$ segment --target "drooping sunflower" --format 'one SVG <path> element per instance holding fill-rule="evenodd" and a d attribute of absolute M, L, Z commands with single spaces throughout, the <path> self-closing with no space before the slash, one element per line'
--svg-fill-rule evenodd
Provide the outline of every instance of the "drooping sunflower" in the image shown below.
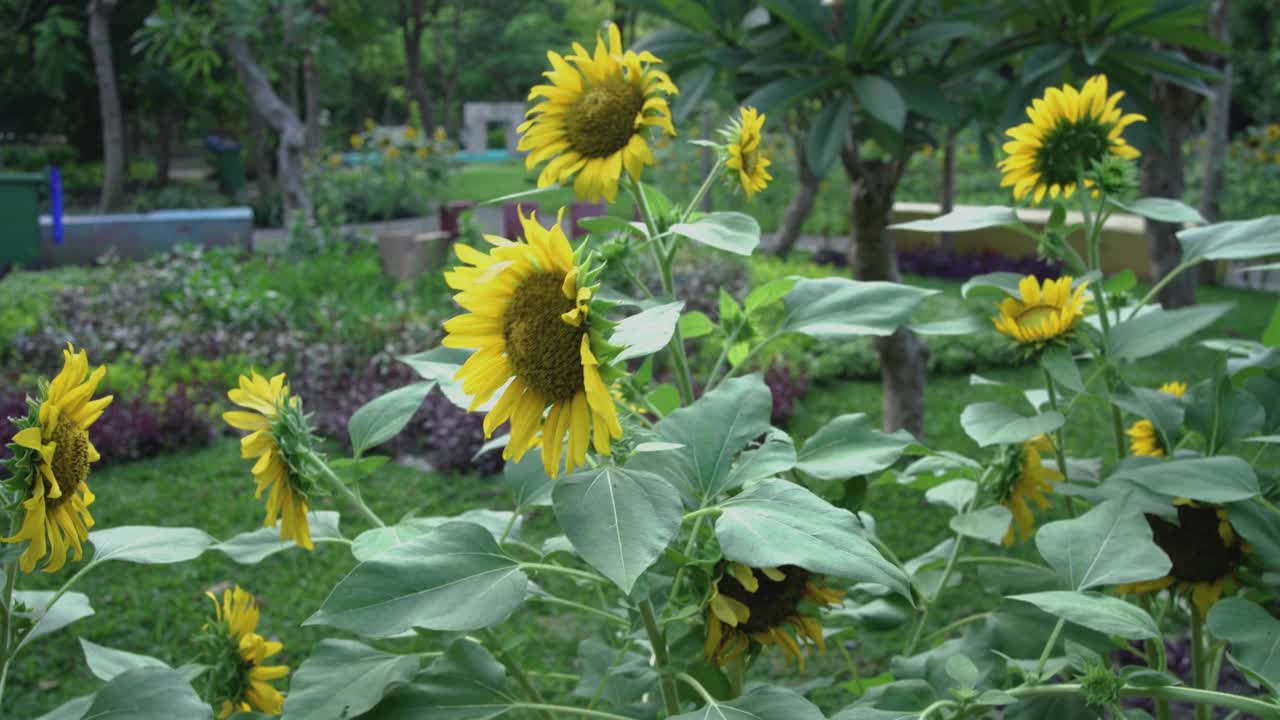
<path fill-rule="evenodd" d="M 1146 514 L 1146 519 L 1152 531 L 1154 541 L 1170 558 L 1172 565 L 1168 575 L 1157 579 L 1120 585 L 1116 588 L 1119 593 L 1137 593 L 1154 592 L 1175 586 L 1179 592 L 1189 593 L 1193 605 L 1203 619 L 1222 594 L 1228 581 L 1245 561 L 1249 548 L 1236 533 L 1225 508 L 1180 498 L 1173 500 L 1177 510 L 1177 524 L 1153 514 Z"/>
<path fill-rule="evenodd" d="M 1012 522 L 1003 540 L 1004 545 L 1011 546 L 1016 542 L 1026 542 L 1031 539 L 1035 528 L 1035 516 L 1031 506 L 1033 502 L 1039 510 L 1044 511 L 1052 507 L 1052 502 L 1045 496 L 1054 492 L 1053 483 L 1063 481 L 1061 472 L 1045 466 L 1041 452 L 1053 449 L 1047 439 L 1042 435 L 1020 445 L 1010 446 L 1005 464 L 1006 470 L 998 494 L 1001 504 L 1011 511 Z"/>
<path fill-rule="evenodd" d="M 486 235 L 493 248 L 486 254 L 459 242 L 454 252 L 464 264 L 445 274 L 448 285 L 458 291 L 454 301 L 468 312 L 446 321 L 444 346 L 477 350 L 456 373 L 465 391 L 473 396 L 472 410 L 484 404 L 505 385 L 506 389 L 483 421 L 486 437 L 509 418 L 512 430 L 503 458 L 517 460 L 540 441 L 545 469 L 551 477 L 558 475 L 566 434 L 569 448 L 564 456 L 567 471 L 584 464 L 589 443 L 601 456 L 610 454 L 612 440 L 622 436 L 614 400 L 601 375 L 599 353 L 593 350 L 591 303 L 594 291 L 584 283 L 587 271 L 575 264 L 574 254 L 561 226 L 562 209 L 554 225 L 545 229 L 533 214 L 520 217 L 525 236 L 523 243 Z"/>
<path fill-rule="evenodd" d="M 1131 123 L 1147 120 L 1143 115 L 1132 113 L 1126 114 L 1117 105 L 1125 93 L 1119 92 L 1109 95 L 1106 76 L 1094 75 L 1078 90 L 1069 84 L 1048 89 L 1043 98 L 1034 99 L 1026 112 L 1030 121 L 1010 129 L 1005 133 L 1012 139 L 1002 147 L 1007 156 L 998 164 L 1003 173 L 1001 187 L 1013 187 L 1015 201 L 1032 194 L 1033 203 L 1039 204 L 1047 192 L 1052 198 L 1072 196 L 1082 172 L 1089 170 L 1094 162 L 1112 156 L 1128 160 L 1138 158 L 1139 152 L 1124 140 L 1123 131 Z"/>
<path fill-rule="evenodd" d="M 211 697 L 206 697 L 217 710 L 217 717 L 222 720 L 239 711 L 257 711 L 278 716 L 283 710 L 284 696 L 269 682 L 289 675 L 288 665 L 264 665 L 265 661 L 283 650 L 283 643 L 265 639 L 256 632 L 260 614 L 259 606 L 252 594 L 237 585 L 224 591 L 221 603 L 212 593 L 205 593 L 215 605 L 215 620 L 205 625 L 199 638 L 204 660 L 209 666 L 208 686 Z"/>
<path fill-rule="evenodd" d="M 997 330 L 1023 344 L 1045 343 L 1068 333 L 1083 315 L 1085 302 L 1084 292 L 1088 286 L 1087 282 L 1080 283 L 1073 289 L 1071 276 L 1065 276 L 1055 280 L 1047 279 L 1041 285 L 1033 275 L 1027 275 L 1019 282 L 1020 300 L 1010 297 L 1005 298 L 999 306 L 999 315 L 991 318 Z"/>
<path fill-rule="evenodd" d="M 772 163 L 761 148 L 762 130 L 766 116 L 758 113 L 756 109 L 751 107 L 741 107 L 740 118 L 734 118 L 724 133 L 729 142 L 726 166 L 737 171 L 739 180 L 748 200 L 752 199 L 755 193 L 764 190 L 772 178 L 767 169 Z"/>
<path fill-rule="evenodd" d="M 314 481 L 307 470 L 310 452 L 311 435 L 301 408 L 300 398 L 291 395 L 283 373 L 268 379 L 254 371 L 250 376 L 240 376 L 238 387 L 229 390 L 228 397 L 234 403 L 251 411 L 230 411 L 223 414 L 223 419 L 233 427 L 250 433 L 241 439 L 241 452 L 244 459 L 257 459 L 251 470 L 257 482 L 256 498 L 269 489 L 264 526 L 271 527 L 281 519 L 281 540 L 292 540 L 307 550 L 313 549 L 308 519 L 308 495 L 314 488 Z"/>
<path fill-rule="evenodd" d="M 114 397 L 92 398 L 107 369 L 103 365 L 91 371 L 86 352 L 69 344 L 63 352 L 64 367 L 47 386 L 42 383 L 39 398 L 28 401 L 29 415 L 16 421 L 19 429 L 12 439 L 13 458 L 11 462 L 13 481 L 27 493 L 22 502 L 23 521 L 16 534 L 2 539 L 7 543 L 28 542 L 19 559 L 19 568 L 30 573 L 40 561 L 48 557 L 43 570 L 51 574 L 65 565 L 68 548 L 74 548 L 73 561 L 83 558 L 82 546 L 94 521 L 88 509 L 95 498 L 87 483 L 91 464 L 101 458 L 90 439 L 89 430 Z"/>
<path fill-rule="evenodd" d="M 1130 426 L 1126 431 L 1129 440 L 1130 454 L 1137 456 L 1162 457 L 1167 453 L 1160 436 L 1154 424 L 1148 419 L 1140 419 Z M 1162 385 L 1158 391 L 1180 398 L 1184 397 L 1187 390 L 1186 384 L 1181 382 L 1170 382 Z"/>
<path fill-rule="evenodd" d="M 598 35 L 594 55 L 576 42 L 567 58 L 549 50 L 548 57 L 553 69 L 543 73 L 550 83 L 532 87 L 528 99 L 544 98 L 525 113 L 528 119 L 517 128 L 522 135 L 517 149 L 529 152 L 525 162 L 528 169 L 549 160 L 538 179 L 538 187 L 565 182 L 576 175 L 574 190 L 579 199 L 614 202 L 623 169 L 638 182 L 644 166 L 655 163 L 647 141 L 648 127 L 656 127 L 673 137 L 675 133 L 667 98 L 679 92 L 666 73 L 653 67 L 662 62 L 648 51 L 638 53 L 623 49 L 617 25 L 610 25 L 608 46 Z"/>
<path fill-rule="evenodd" d="M 841 593 L 824 586 L 818 577 L 798 566 L 786 565 L 775 568 L 753 568 L 737 562 L 722 561 L 719 568 L 720 576 L 713 585 L 709 602 L 705 610 L 706 634 L 704 649 L 706 657 L 719 665 L 727 664 L 755 646 L 773 645 L 782 648 L 789 663 L 793 658 L 801 671 L 805 663 L 802 645 L 809 643 L 825 653 L 822 627 L 815 614 L 823 607 L 838 605 L 843 597 Z"/>

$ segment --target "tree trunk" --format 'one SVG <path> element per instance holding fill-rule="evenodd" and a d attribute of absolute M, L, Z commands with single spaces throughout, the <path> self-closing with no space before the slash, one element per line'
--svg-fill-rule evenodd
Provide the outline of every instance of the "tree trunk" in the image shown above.
<path fill-rule="evenodd" d="M 160 109 L 157 120 L 157 146 L 156 150 L 157 180 L 160 186 L 165 186 L 169 185 L 172 164 L 174 137 L 174 132 L 178 123 L 178 112 L 173 103 L 166 103 Z"/>
<path fill-rule="evenodd" d="M 273 172 L 270 148 L 271 142 L 267 124 L 251 107 L 248 113 L 250 129 L 254 146 L 254 167 L 259 196 L 265 198 L 271 194 L 273 187 Z"/>
<path fill-rule="evenodd" d="M 1232 80 L 1232 65 L 1228 55 L 1220 63 L 1222 78 L 1215 87 L 1205 133 L 1205 143 L 1201 157 L 1202 168 L 1201 195 L 1198 209 L 1201 215 L 1210 222 L 1216 222 L 1219 214 L 1218 194 L 1223 182 L 1225 159 L 1229 141 L 1229 130 Z M 1225 44 L 1229 42 L 1228 22 L 1230 13 L 1230 0 L 1215 0 L 1211 9 L 1208 30 L 1209 34 Z M 1217 282 L 1217 263 L 1208 262 L 1199 266 L 1199 281 L 1204 284 L 1212 284 Z"/>
<path fill-rule="evenodd" d="M 283 202 L 285 227 L 290 226 L 300 218 L 309 223 L 313 220 L 313 207 L 304 183 L 303 163 L 306 138 L 305 128 L 292 108 L 280 99 L 272 87 L 263 70 L 254 59 L 244 38 L 228 31 L 225 43 L 229 56 L 244 87 L 252 113 L 256 112 L 279 136 L 277 162 Z"/>
<path fill-rule="evenodd" d="M 942 215 L 954 211 L 955 199 L 955 174 L 956 132 L 948 127 L 942 155 L 941 171 L 942 175 L 942 184 L 940 200 L 940 209 Z M 937 246 L 948 251 L 952 249 L 953 241 L 952 233 L 939 233 L 937 240 Z"/>
<path fill-rule="evenodd" d="M 1152 84 L 1152 98 L 1164 127 L 1164 148 L 1151 148 L 1144 156 L 1142 166 L 1141 191 L 1144 196 L 1182 199 L 1185 187 L 1182 149 L 1190 133 L 1196 110 L 1201 102 L 1201 96 L 1182 87 L 1156 78 Z M 1182 228 L 1179 224 L 1158 222 L 1147 219 L 1146 232 L 1150 246 L 1153 279 L 1160 280 L 1182 261 L 1181 247 L 1175 233 Z M 1159 292 L 1159 301 L 1168 309 L 1196 304 L 1196 276 L 1194 272 L 1183 272 Z"/>
<path fill-rule="evenodd" d="M 458 6 L 453 9 L 452 20 L 452 57 L 449 62 L 445 77 L 444 116 L 441 122 L 446 128 L 448 135 L 453 138 L 460 138 L 462 110 L 457 99 L 457 93 L 460 59 L 459 44 L 462 33 L 462 6 Z"/>
<path fill-rule="evenodd" d="M 900 281 L 893 238 L 887 227 L 891 219 L 896 190 L 906 161 L 862 160 L 855 144 L 851 142 L 842 150 L 841 158 L 850 183 L 851 239 L 848 259 L 855 278 L 864 281 Z M 928 348 L 908 329 L 902 328 L 889 336 L 875 338 L 882 374 L 882 427 L 886 431 L 905 429 L 922 440 L 924 435 L 924 395 L 927 378 Z"/>
<path fill-rule="evenodd" d="M 774 255 L 785 256 L 793 249 L 800 236 L 803 225 L 811 211 L 819 191 L 820 181 L 808 161 L 803 132 L 794 129 L 790 134 L 796 159 L 798 187 L 794 196 L 784 211 L 782 226 L 779 231 L 773 251 Z"/>
<path fill-rule="evenodd" d="M 90 0 L 88 5 L 89 23 L 89 35 L 98 90 L 103 141 L 104 172 L 100 206 L 102 212 L 110 212 L 120 209 L 125 203 L 124 185 L 125 181 L 125 146 L 123 117 L 113 64 L 109 20 L 117 0 Z"/>
<path fill-rule="evenodd" d="M 305 121 L 306 149 L 309 155 L 314 156 L 318 151 L 320 144 L 320 81 L 319 70 L 312 54 L 307 52 L 303 60 L 303 87 L 305 102 Z"/>
<path fill-rule="evenodd" d="M 421 46 L 422 35 L 428 24 L 424 11 L 425 0 L 412 0 L 407 9 L 403 0 L 401 0 L 400 7 L 402 32 L 406 62 L 406 90 L 410 98 L 418 104 L 420 116 L 424 128 L 433 128 L 433 120 L 430 95 L 425 79 L 422 65 Z"/>

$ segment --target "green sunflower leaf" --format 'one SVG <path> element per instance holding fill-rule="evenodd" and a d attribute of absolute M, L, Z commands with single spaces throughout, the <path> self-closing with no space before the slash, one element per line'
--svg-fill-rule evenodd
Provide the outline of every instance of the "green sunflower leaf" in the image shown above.
<path fill-rule="evenodd" d="M 376 706 L 390 689 L 410 682 L 420 667 L 417 655 L 400 655 L 383 652 L 354 641 L 328 639 L 320 642 L 292 676 L 283 711 L 283 717 L 306 718 L 310 720 L 339 720 L 360 715 Z"/>
<path fill-rule="evenodd" d="M 372 711 L 360 716 L 362 720 L 401 720 L 406 717 L 421 720 L 488 720 L 506 714 L 516 701 L 504 692 L 505 668 L 478 642 L 464 638 L 451 644 L 446 652 L 418 675 L 412 684 L 390 691 Z"/>
<path fill-rule="evenodd" d="M 574 474 L 557 482 L 552 494 L 555 513 L 562 529 L 580 556 L 624 591 L 630 593 L 636 581 L 661 555 L 678 532 L 683 518 L 683 505 L 678 491 L 659 475 L 636 470 L 608 465 Z"/>
<path fill-rule="evenodd" d="M 1270 215 L 1250 220 L 1225 222 L 1183 230 L 1176 235 L 1182 246 L 1184 263 L 1200 260 L 1243 260 L 1280 255 L 1280 215 Z"/>
<path fill-rule="evenodd" d="M 1197 210 L 1177 200 L 1157 197 L 1145 197 L 1130 201 L 1121 201 L 1114 198 L 1108 198 L 1109 202 L 1121 209 L 1153 220 L 1169 223 L 1197 223 L 1202 224 L 1207 222 Z"/>
<path fill-rule="evenodd" d="M 749 442 L 769 430 L 773 397 L 759 375 L 728 379 L 687 407 L 675 410 L 658 422 L 653 429 L 659 440 L 682 444 L 682 448 L 665 452 L 639 453 L 628 459 L 627 468 L 656 474 L 672 484 L 694 501 L 712 498 L 733 488 L 741 478 L 730 474 L 734 460 Z"/>
<path fill-rule="evenodd" d="M 1042 355 L 1040 359 L 1041 365 L 1049 374 L 1057 384 L 1078 393 L 1085 391 L 1084 382 L 1070 350 L 1060 346 L 1050 346 Z"/>
<path fill-rule="evenodd" d="M 1119 323 L 1113 327 L 1110 336 L 1112 353 L 1119 360 L 1136 360 L 1153 355 L 1176 345 L 1212 323 L 1227 313 L 1234 306 L 1230 303 L 1202 305 L 1172 310 L 1155 309 Z"/>
<path fill-rule="evenodd" d="M 517 509 L 525 509 L 551 505 L 551 491 L 554 484 L 546 472 L 542 461 L 540 447 L 527 452 L 519 462 L 506 462 L 503 471 L 503 484 L 511 493 L 515 501 Z"/>
<path fill-rule="evenodd" d="M 1047 591 L 1036 593 L 1010 596 L 1011 599 L 1029 603 L 1053 615 L 1102 633 L 1133 640 L 1159 637 L 1160 632 L 1155 622 L 1147 612 L 1135 605 L 1116 598 L 1094 593 L 1063 591 Z"/>
<path fill-rule="evenodd" d="M 24 605 L 28 610 L 18 610 L 14 615 L 31 623 L 31 628 L 19 643 L 18 650 L 36 638 L 55 632 L 80 619 L 94 614 L 88 597 L 82 593 L 71 591 L 65 593 L 51 606 L 57 593 L 53 591 L 14 591 L 15 606 Z"/>
<path fill-rule="evenodd" d="M 1248 462 L 1234 456 L 1217 456 L 1208 458 L 1178 458 L 1141 466 L 1123 468 L 1111 476 L 1130 479 L 1141 486 L 1169 497 L 1182 497 L 1210 503 L 1230 503 L 1249 499 L 1261 494 L 1257 476 Z"/>
<path fill-rule="evenodd" d="M 749 257 L 760 242 L 760 226 L 753 216 L 738 212 L 716 212 L 704 216 L 691 223 L 678 223 L 671 226 L 670 231 L 706 246 Z"/>
<path fill-rule="evenodd" d="M 822 480 L 836 480 L 874 473 L 892 465 L 916 439 L 903 429 L 888 435 L 871 426 L 869 416 L 863 412 L 836 417 L 821 428 L 806 441 L 798 454 L 797 469 Z"/>
<path fill-rule="evenodd" d="M 784 298 L 786 313 L 781 330 L 799 333 L 822 340 L 845 340 L 867 335 L 882 336 L 891 334 L 906 323 L 919 304 L 938 291 L 885 282 L 864 282 L 838 277 L 828 277 L 819 279 L 801 278 Z"/>
<path fill-rule="evenodd" d="M 496 511 L 485 509 L 472 509 L 451 517 L 413 517 L 404 519 L 395 525 L 370 529 L 360 534 L 351 542 L 351 552 L 357 561 L 364 562 L 391 548 L 432 531 L 449 522 L 469 522 L 485 527 L 497 541 L 506 530 L 511 537 L 517 536 L 519 528 L 518 516 L 508 511 Z"/>
<path fill-rule="evenodd" d="M 1182 400 L 1174 395 L 1150 388 L 1133 387 L 1122 383 L 1111 394 L 1112 402 L 1122 410 L 1143 419 L 1149 419 L 1162 435 L 1162 440 L 1176 440 L 1177 432 L 1183 420 L 1187 408 Z"/>
<path fill-rule="evenodd" d="M 107 683 L 117 676 L 131 669 L 142 667 L 153 667 L 168 668 L 169 666 L 163 661 L 153 657 L 110 648 L 97 644 L 80 637 L 80 642 L 88 668 L 94 676 Z"/>
<path fill-rule="evenodd" d="M 956 515 L 950 518 L 949 527 L 957 534 L 985 541 L 994 545 L 1001 545 L 1008 531 L 1012 517 L 1011 512 L 1005 507 L 998 505 L 994 505 L 975 511 Z"/>
<path fill-rule="evenodd" d="M 797 455 L 792 438 L 785 432 L 776 428 L 771 428 L 760 446 L 742 453 L 735 464 L 726 482 L 731 487 L 740 487 L 748 483 L 779 475 L 796 466 Z"/>
<path fill-rule="evenodd" d="M 1207 621 L 1209 630 L 1216 638 L 1230 642 L 1231 656 L 1237 664 L 1264 680 L 1273 687 L 1280 687 L 1280 622 L 1261 606 L 1242 598 L 1234 597 L 1221 600 L 1214 604 L 1208 615 Z"/>
<path fill-rule="evenodd" d="M 95 564 L 113 560 L 143 564 L 169 564 L 183 562 L 196 558 L 218 541 L 201 530 L 194 528 L 176 528 L 152 526 L 121 526 L 89 533 L 89 540 L 95 547 L 95 554 L 91 562 Z"/>
<path fill-rule="evenodd" d="M 1024 276 L 1010 272 L 995 272 L 976 276 L 965 282 L 961 289 L 962 297 L 968 299 L 972 295 L 988 298 L 999 299 L 1006 297 L 1020 298 L 1020 290 L 1019 285 Z"/>
<path fill-rule="evenodd" d="M 354 453 L 357 457 L 367 450 L 391 439 L 405 427 L 422 404 L 435 383 L 427 380 L 397 389 L 375 398 L 354 412 L 349 421 L 349 433 Z"/>
<path fill-rule="evenodd" d="M 278 522 L 276 526 L 259 528 L 255 530 L 239 534 L 212 546 L 212 549 L 222 552 L 238 563 L 248 565 L 255 564 L 270 556 L 298 546 L 293 540 L 281 540 Z M 335 511 L 310 511 L 307 515 L 313 543 L 346 540 L 339 529 L 340 514 Z"/>
<path fill-rule="evenodd" d="M 669 720 L 823 720 L 824 716 L 820 710 L 801 695 L 781 687 L 766 686 L 755 689 L 736 699 L 725 702 L 713 702 L 695 711 L 674 716 Z"/>
<path fill-rule="evenodd" d="M 666 347 L 675 331 L 684 305 L 682 300 L 648 309 L 624 319 L 617 324 L 609 343 L 622 348 L 613 362 L 619 362 L 652 354 Z"/>
<path fill-rule="evenodd" d="M 860 521 L 851 512 L 833 506 L 799 485 L 777 479 L 766 479 L 724 503 L 714 526 L 725 558 L 754 567 L 774 567 L 784 565 L 796 565 L 812 572 L 882 585 L 910 598 L 909 582 L 901 569 L 886 560 L 859 531 Z"/>
<path fill-rule="evenodd" d="M 94 700 L 94 694 L 75 698 L 64 703 L 48 713 L 37 718 L 37 720 L 81 720 Z"/>
<path fill-rule="evenodd" d="M 888 229 L 931 233 L 948 232 L 961 232 L 993 227 L 1021 224 L 1015 210 L 1005 206 L 986 206 L 982 207 L 963 207 L 949 213 L 933 218 L 912 221 L 890 225 Z M 1016 289 L 1016 283 L 1012 286 Z"/>
<path fill-rule="evenodd" d="M 417 627 L 434 630 L 469 631 L 503 622 L 523 600 L 528 582 L 518 563 L 505 555 L 488 529 L 470 522 L 449 522 L 434 530 L 388 550 L 357 566 L 336 585 L 319 610 L 302 624 L 306 625 L 327 625 L 371 638 L 393 637 Z"/>
<path fill-rule="evenodd" d="M 1128 497 L 1104 502 L 1077 518 L 1052 522 L 1041 527 L 1035 537 L 1035 544 L 1040 553 L 1071 589 L 1084 590 L 1094 587 L 1154 579 L 1166 575 L 1172 566 L 1170 559 L 1154 542 L 1151 529 L 1143 515 L 1135 510 Z"/>
<path fill-rule="evenodd" d="M 1023 415 L 997 402 L 982 402 L 966 406 L 961 415 L 961 424 L 966 434 L 982 447 L 1003 444 L 1021 443 L 1040 435 L 1054 431 L 1064 424 L 1065 419 L 1060 413 L 1053 411 L 1031 416 Z"/>
<path fill-rule="evenodd" d="M 129 670 L 117 676 L 95 694 L 82 720 L 113 720 L 126 717 L 132 720 L 171 720 L 178 717 L 199 720 L 213 717 L 212 708 L 197 695 L 187 680 L 175 670 L 159 667 L 143 667 Z"/>

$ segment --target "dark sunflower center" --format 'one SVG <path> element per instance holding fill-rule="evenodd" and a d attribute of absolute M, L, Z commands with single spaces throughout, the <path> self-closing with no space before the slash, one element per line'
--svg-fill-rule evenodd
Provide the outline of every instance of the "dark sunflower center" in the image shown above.
<path fill-rule="evenodd" d="M 643 92 L 619 75 L 602 84 L 587 88 L 567 117 L 566 132 L 573 150 L 589 158 L 607 157 L 624 148 L 635 132 L 635 120 L 642 110 L 644 99 Z"/>
<path fill-rule="evenodd" d="M 1228 545 L 1222 538 L 1219 529 L 1220 519 L 1215 509 L 1211 507 L 1178 506 L 1178 526 L 1154 515 L 1145 515 L 1153 533 L 1155 542 L 1172 560 L 1171 576 L 1182 582 L 1212 582 L 1227 576 L 1244 558 L 1239 544 Z"/>
<path fill-rule="evenodd" d="M 787 565 L 777 569 L 785 575 L 783 581 L 774 581 L 757 569 L 751 570 L 759 585 L 755 592 L 750 592 L 726 570 L 717 584 L 721 593 L 746 605 L 750 612 L 749 620 L 739 628 L 745 632 L 750 633 L 765 632 L 772 628 L 784 626 L 788 618 L 797 615 L 799 604 L 804 597 L 810 573 L 800 567 Z"/>
<path fill-rule="evenodd" d="M 87 478 L 89 471 L 89 441 L 87 433 L 74 423 L 66 419 L 62 419 L 55 428 L 50 439 L 57 444 L 51 464 L 54 476 L 62 495 L 55 499 L 47 500 L 48 506 L 55 507 L 70 499 L 77 489 Z M 46 499 L 52 490 L 46 478 Z"/>
<path fill-rule="evenodd" d="M 1042 141 L 1042 147 L 1037 150 L 1035 169 L 1041 176 L 1041 183 L 1046 185 L 1075 183 L 1078 178 L 1078 171 L 1090 169 L 1092 162 L 1105 158 L 1109 152 L 1111 145 L 1108 135 L 1111 127 L 1090 119 L 1074 121 L 1064 121 L 1058 126 L 1046 132 Z"/>
<path fill-rule="evenodd" d="M 562 289 L 564 273 L 536 273 L 523 280 L 514 293 L 504 319 L 504 334 L 507 356 L 515 375 L 550 403 L 571 399 L 585 386 L 580 351 L 586 326 L 575 327 L 563 321 L 561 315 L 575 308 L 574 301 L 564 296 Z"/>

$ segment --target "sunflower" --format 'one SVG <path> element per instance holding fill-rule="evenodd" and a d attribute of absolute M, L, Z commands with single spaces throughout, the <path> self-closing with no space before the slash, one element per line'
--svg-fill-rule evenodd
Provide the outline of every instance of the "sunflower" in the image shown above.
<path fill-rule="evenodd" d="M 822 585 L 818 577 L 798 566 L 786 565 L 776 568 L 753 568 L 737 562 L 722 561 L 719 568 L 720 576 L 711 589 L 711 597 L 705 610 L 706 632 L 704 651 L 707 658 L 722 667 L 755 646 L 775 645 L 782 648 L 788 661 L 795 659 L 800 670 L 804 669 L 805 660 L 800 646 L 810 642 L 822 653 L 825 649 L 821 623 L 812 613 L 819 609 L 840 604 L 843 594 Z"/>
<path fill-rule="evenodd" d="M 997 330 L 1023 344 L 1043 343 L 1068 333 L 1083 314 L 1085 302 L 1084 293 L 1089 284 L 1085 281 L 1072 288 L 1072 277 L 1065 276 L 1056 280 L 1045 279 L 1041 285 L 1034 276 L 1028 275 L 1019 282 L 1020 300 L 1010 297 L 1004 299 L 999 306 L 999 315 L 991 318 Z"/>
<path fill-rule="evenodd" d="M 1243 563 L 1249 550 L 1234 530 L 1226 508 L 1202 504 L 1183 498 L 1174 499 L 1178 518 L 1176 524 L 1154 514 L 1146 514 L 1146 519 L 1152 531 L 1154 541 L 1170 558 L 1172 565 L 1168 575 L 1161 578 L 1116 586 L 1119 593 L 1135 593 L 1156 592 L 1176 585 L 1179 591 L 1190 594 L 1193 605 L 1203 618 L 1222 595 L 1227 581 Z"/>
<path fill-rule="evenodd" d="M 412 126 L 407 126 L 403 131 L 402 136 L 404 141 L 410 143 L 414 141 L 418 136 L 418 130 Z"/>
<path fill-rule="evenodd" d="M 486 254 L 459 242 L 454 251 L 465 264 L 445 274 L 448 285 L 458 291 L 455 301 L 468 312 L 446 321 L 444 346 L 477 349 L 457 372 L 464 391 L 473 396 L 472 410 L 485 403 L 500 389 L 507 387 L 483 421 L 486 437 L 509 418 L 512 430 L 503 457 L 518 461 L 535 442 L 542 442 L 544 467 L 550 476 L 558 475 L 564 437 L 568 435 L 567 471 L 585 463 L 589 441 L 600 455 L 609 455 L 612 440 L 622 436 L 614 400 L 600 373 L 598 355 L 593 350 L 590 309 L 593 291 L 583 283 L 585 270 L 575 265 L 574 254 L 561 227 L 563 208 L 553 226 L 545 229 L 534 215 L 519 215 L 525 234 L 524 243 L 486 235 L 495 247 Z"/>
<path fill-rule="evenodd" d="M 29 542 L 18 561 L 22 572 L 31 572 L 39 561 L 48 556 L 43 572 L 53 573 L 64 566 L 69 545 L 74 548 L 73 561 L 83 558 L 82 546 L 94 521 L 88 509 L 95 497 L 87 484 L 91 463 L 101 459 L 87 431 L 113 400 L 113 396 L 91 399 L 107 368 L 101 366 L 91 372 L 86 353 L 69 344 L 63 352 L 64 366 L 50 383 L 41 386 L 41 399 L 29 402 L 29 416 L 16 421 L 19 429 L 12 439 L 14 479 L 26 495 L 22 502 L 24 513 L 22 524 L 15 535 L 2 539 L 7 543 Z"/>
<path fill-rule="evenodd" d="M 221 603 L 212 593 L 205 593 L 215 604 L 215 622 L 205 625 L 200 640 L 208 666 L 208 686 L 211 697 L 205 697 L 218 708 L 217 717 L 221 720 L 239 711 L 249 712 L 254 710 L 278 716 L 283 710 L 284 696 L 269 682 L 288 675 L 289 667 L 285 665 L 264 665 L 265 661 L 283 650 L 283 643 L 266 640 L 256 632 L 260 611 L 253 595 L 236 585 L 233 589 L 225 589 Z"/>
<path fill-rule="evenodd" d="M 738 177 L 745 192 L 747 199 L 751 200 L 755 193 L 764 190 L 772 178 L 767 169 L 773 163 L 764 153 L 761 147 L 762 131 L 766 116 L 758 113 L 755 108 L 741 107 L 739 119 L 734 119 L 724 132 L 729 141 L 727 167 L 738 171 Z"/>
<path fill-rule="evenodd" d="M 365 140 L 361 134 L 353 133 L 349 139 L 350 144 L 353 149 L 360 149 L 363 147 Z"/>
<path fill-rule="evenodd" d="M 271 527 L 281 517 L 281 540 L 292 540 L 307 550 L 314 549 L 309 529 L 307 497 L 314 484 L 305 470 L 308 459 L 311 439 L 299 398 L 291 396 L 283 373 L 268 379 L 253 371 L 251 376 L 239 376 L 239 387 L 229 390 L 228 397 L 234 403 L 251 411 L 230 411 L 223 414 L 223 419 L 234 428 L 251 432 L 241 439 L 242 458 L 257 459 L 251 471 L 257 482 L 256 498 L 269 488 L 264 526 Z"/>
<path fill-rule="evenodd" d="M 652 67 L 662 62 L 649 52 L 623 51 L 618 26 L 610 24 L 608 47 L 598 35 L 594 55 L 575 42 L 573 54 L 566 57 L 548 51 L 553 70 L 542 73 L 551 83 L 532 87 L 528 99 L 545 98 L 527 110 L 528 119 L 517 128 L 522 135 L 517 149 L 529 152 L 525 162 L 528 169 L 549 160 L 538 179 L 539 188 L 565 181 L 577 174 L 573 189 L 580 200 L 614 202 L 623 169 L 638 182 L 644 166 L 655 163 L 646 139 L 646 127 L 657 127 L 674 137 L 675 133 L 666 97 L 679 93 L 667 74 Z"/>
<path fill-rule="evenodd" d="M 1034 204 L 1039 204 L 1047 192 L 1053 198 L 1072 196 L 1081 173 L 1109 155 L 1128 160 L 1136 159 L 1140 153 L 1125 141 L 1122 134 L 1125 126 L 1147 119 L 1139 114 L 1126 114 L 1117 106 L 1124 93 L 1107 94 L 1107 78 L 1096 74 L 1079 90 L 1070 85 L 1048 89 L 1044 97 L 1035 99 L 1026 111 L 1030 121 L 1010 129 L 1005 133 L 1013 139 L 1002 147 L 1007 156 L 999 164 L 1003 173 L 1001 187 L 1012 186 L 1015 200 L 1020 200 L 1032 192 Z"/>
<path fill-rule="evenodd" d="M 430 152 L 428 147 L 424 145 L 417 148 L 414 153 L 416 158 L 420 160 L 426 160 L 428 157 Z"/>
<path fill-rule="evenodd" d="M 1035 527 L 1035 516 L 1031 507 L 1032 502 L 1043 512 L 1053 506 L 1045 495 L 1054 493 L 1053 484 L 1063 480 L 1061 473 L 1044 465 L 1040 451 L 1051 450 L 1051 446 L 1045 437 L 1041 435 L 1019 446 L 1011 446 L 1011 453 L 1005 465 L 1007 469 L 1002 488 L 998 493 L 1002 505 L 1010 510 L 1013 521 L 1003 539 L 1003 545 L 1012 546 L 1016 541 L 1025 542 L 1031 538 Z"/>
<path fill-rule="evenodd" d="M 1129 438 L 1130 454 L 1137 456 L 1162 457 L 1167 453 L 1155 425 L 1149 419 L 1140 419 L 1127 429 L 1126 433 Z M 1170 382 L 1162 385 L 1158 391 L 1180 398 L 1184 397 L 1187 390 L 1186 384 L 1181 382 Z"/>

